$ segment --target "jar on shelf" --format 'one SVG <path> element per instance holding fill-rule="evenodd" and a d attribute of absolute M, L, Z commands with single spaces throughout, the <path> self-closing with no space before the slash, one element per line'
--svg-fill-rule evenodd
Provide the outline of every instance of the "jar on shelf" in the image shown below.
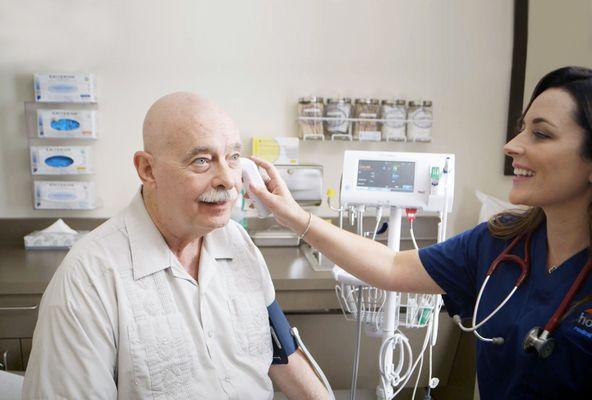
<path fill-rule="evenodd" d="M 397 99 L 395 100 L 383 100 L 381 108 L 381 118 L 383 119 L 382 128 L 382 136 L 385 141 L 405 141 L 405 129 L 407 116 L 406 101 L 402 99 Z"/>
<path fill-rule="evenodd" d="M 300 137 L 304 139 L 324 139 L 323 132 L 323 123 L 322 119 L 324 110 L 324 103 L 322 97 L 311 96 L 309 97 L 304 97 L 299 99 L 298 104 L 298 112 L 300 131 Z"/>
<path fill-rule="evenodd" d="M 431 100 L 417 101 L 418 100 L 409 102 L 408 115 L 407 136 L 409 141 L 426 142 L 431 141 L 431 133 L 433 120 L 432 105 Z"/>
<path fill-rule="evenodd" d="M 380 112 L 380 103 L 379 99 L 367 98 L 362 99 L 356 99 L 355 104 L 355 119 L 363 119 L 354 123 L 353 135 L 355 139 L 362 141 L 381 141 L 381 133 L 378 119 Z"/>
<path fill-rule="evenodd" d="M 330 139 L 338 137 L 350 136 L 350 122 L 352 107 L 350 98 L 341 98 L 328 98 L 325 108 L 325 116 L 328 118 L 332 118 L 334 119 L 325 121 L 325 136 Z"/>

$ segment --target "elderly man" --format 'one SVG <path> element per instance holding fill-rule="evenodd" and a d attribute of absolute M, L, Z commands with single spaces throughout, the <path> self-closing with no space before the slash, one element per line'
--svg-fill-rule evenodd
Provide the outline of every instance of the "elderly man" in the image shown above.
<path fill-rule="evenodd" d="M 219 108 L 191 93 L 174 93 L 161 98 L 149 109 L 144 122 L 144 150 L 135 154 L 134 163 L 143 186 L 125 210 L 80 240 L 67 255 L 44 293 L 24 385 L 24 398 L 57 398 L 80 399 L 92 398 L 241 399 L 269 399 L 274 397 L 270 377 L 289 398 L 327 398 L 327 393 L 299 350 L 291 354 L 287 365 L 272 365 L 272 344 L 267 307 L 274 304 L 274 289 L 263 258 L 244 230 L 228 218 L 241 185 L 240 138 L 238 130 L 228 115 Z"/>

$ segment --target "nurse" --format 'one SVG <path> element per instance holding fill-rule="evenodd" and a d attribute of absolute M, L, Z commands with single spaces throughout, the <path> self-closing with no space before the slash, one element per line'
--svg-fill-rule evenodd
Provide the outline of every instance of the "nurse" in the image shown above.
<path fill-rule="evenodd" d="M 535 351 L 526 352 L 523 347 L 524 339 L 533 327 L 543 327 L 555 312 L 578 276 L 591 257 L 590 244 L 592 225 L 592 70 L 578 67 L 566 67 L 550 72 L 537 85 L 521 120 L 519 132 L 504 148 L 505 154 L 513 158 L 514 176 L 509 198 L 512 203 L 530 206 L 523 212 L 508 211 L 497 215 L 490 220 L 444 242 L 419 250 L 395 252 L 378 243 L 344 231 L 301 209 L 294 201 L 275 168 L 263 160 L 254 161 L 268 173 L 267 190 L 252 190 L 273 212 L 278 222 L 302 235 L 306 241 L 346 270 L 374 286 L 393 291 L 443 294 L 446 307 L 451 316 L 459 314 L 462 319 L 471 319 L 479 289 L 491 264 L 513 239 L 521 237 L 510 253 L 525 258 L 525 236 L 531 235 L 529 251 L 530 271 L 523 283 L 506 305 L 478 330 L 485 338 L 502 337 L 503 344 L 477 341 L 477 372 L 482 399 L 514 399 L 589 398 L 592 394 L 592 276 L 586 276 L 550 335 L 554 341 L 554 350 L 545 359 Z M 517 263 L 503 261 L 490 278 L 479 305 L 477 321 L 483 320 L 499 305 L 511 290 L 521 271 Z"/>

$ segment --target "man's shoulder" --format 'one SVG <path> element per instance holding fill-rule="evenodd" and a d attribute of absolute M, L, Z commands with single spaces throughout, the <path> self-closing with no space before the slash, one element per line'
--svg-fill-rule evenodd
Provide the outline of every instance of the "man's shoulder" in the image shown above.
<path fill-rule="evenodd" d="M 122 212 L 109 219 L 90 232 L 82 238 L 72 247 L 71 252 L 76 253 L 81 253 L 101 249 L 105 251 L 109 251 L 109 248 L 122 242 L 128 244 L 129 240 L 125 226 L 124 217 L 124 213 Z"/>
<path fill-rule="evenodd" d="M 106 221 L 76 242 L 67 255 L 64 260 L 61 267 L 65 269 L 70 269 L 74 268 L 87 270 L 90 273 L 97 273 L 102 272 L 106 269 L 126 264 L 130 257 L 129 240 L 124 221 L 124 214 L 123 212 Z"/>
<path fill-rule="evenodd" d="M 110 218 L 90 232 L 81 241 L 85 240 L 90 241 L 98 242 L 108 240 L 114 235 L 125 233 L 125 209 L 116 215 Z"/>

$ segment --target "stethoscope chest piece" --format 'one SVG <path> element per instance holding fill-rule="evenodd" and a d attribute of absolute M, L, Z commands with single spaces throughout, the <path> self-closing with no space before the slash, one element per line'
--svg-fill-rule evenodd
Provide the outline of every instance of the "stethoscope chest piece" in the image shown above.
<path fill-rule="evenodd" d="M 533 327 L 528 333 L 525 338 L 523 342 L 523 348 L 527 353 L 535 349 L 541 358 L 546 358 L 550 356 L 553 351 L 555 343 L 553 338 L 549 336 L 549 332 L 538 327 Z"/>

